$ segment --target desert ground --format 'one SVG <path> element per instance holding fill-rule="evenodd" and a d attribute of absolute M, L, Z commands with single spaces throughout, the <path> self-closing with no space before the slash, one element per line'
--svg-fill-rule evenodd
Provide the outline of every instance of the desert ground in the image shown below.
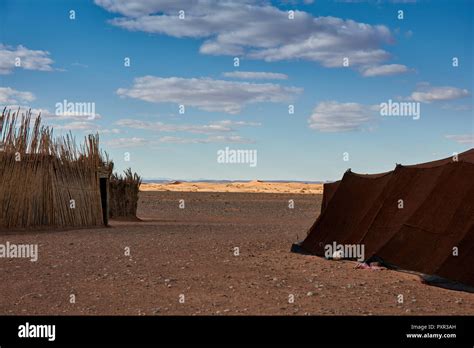
<path fill-rule="evenodd" d="M 39 258 L 36 263 L 25 259 L 0 259 L 0 314 L 105 315 L 474 315 L 474 294 L 443 289 L 422 284 L 417 276 L 389 270 L 367 270 L 355 269 L 355 263 L 348 261 L 330 261 L 317 257 L 289 253 L 291 243 L 303 238 L 318 214 L 322 198 L 321 194 L 224 192 L 184 192 L 168 190 L 145 190 L 140 193 L 138 215 L 142 221 L 112 221 L 110 228 L 58 231 L 3 232 L 0 237 L 0 243 L 39 243 Z M 399 294 L 405 298 L 402 304 L 396 302 Z M 294 209 L 289 208 L 289 200 L 294 200 Z M 71 295 L 75 296 L 75 303 L 71 303 Z"/>
<path fill-rule="evenodd" d="M 315 183 L 289 182 L 272 182 L 253 180 L 254 181 L 242 182 L 230 182 L 226 183 L 212 182 L 184 182 L 176 181 L 165 183 L 143 183 L 140 188 L 143 191 L 162 191 L 185 192 L 234 192 L 257 193 L 285 193 L 318 194 L 322 194 L 323 190 L 323 184 Z"/>

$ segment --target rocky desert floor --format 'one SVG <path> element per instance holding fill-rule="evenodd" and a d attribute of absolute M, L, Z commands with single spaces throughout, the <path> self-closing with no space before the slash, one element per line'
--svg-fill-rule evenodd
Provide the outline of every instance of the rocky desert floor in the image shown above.
<path fill-rule="evenodd" d="M 355 263 L 347 261 L 329 261 L 321 258 L 290 253 L 290 243 L 303 238 L 320 210 L 321 194 L 232 193 L 147 191 L 140 193 L 139 210 L 138 214 L 142 221 L 114 221 L 109 228 L 60 231 L 14 232 L 1 234 L 0 243 L 38 243 L 40 257 L 36 263 L 25 259 L 0 259 L 0 314 L 105 315 L 474 315 L 474 294 L 443 289 L 422 284 L 415 275 L 387 270 L 366 270 L 354 269 Z M 404 303 L 397 303 L 398 295 L 403 295 Z M 289 209 L 289 200 L 294 200 L 294 209 Z"/>

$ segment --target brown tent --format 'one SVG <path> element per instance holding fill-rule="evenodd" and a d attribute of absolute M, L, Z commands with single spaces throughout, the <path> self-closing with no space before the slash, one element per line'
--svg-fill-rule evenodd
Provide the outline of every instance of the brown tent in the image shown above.
<path fill-rule="evenodd" d="M 323 192 L 323 196 L 321 206 L 321 212 L 324 211 L 328 203 L 331 199 L 336 191 L 339 185 L 340 181 L 330 183 L 326 183 L 322 186 L 324 187 Z"/>
<path fill-rule="evenodd" d="M 389 264 L 405 269 L 438 276 L 474 286 L 474 269 L 472 265 L 474 258 L 474 148 L 451 158 L 410 166 L 398 165 L 392 172 L 370 175 L 360 175 L 347 170 L 341 181 L 324 185 L 323 203 L 320 215 L 311 228 L 301 246 L 304 251 L 323 256 L 325 246 L 334 242 L 338 244 L 357 244 L 364 245 L 366 258 L 377 257 Z"/>

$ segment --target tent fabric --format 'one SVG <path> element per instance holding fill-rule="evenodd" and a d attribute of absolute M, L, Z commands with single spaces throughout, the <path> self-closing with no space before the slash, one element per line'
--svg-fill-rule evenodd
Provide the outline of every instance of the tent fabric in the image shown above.
<path fill-rule="evenodd" d="M 325 183 L 323 185 L 323 196 L 321 206 L 321 211 L 324 211 L 329 201 L 331 200 L 339 185 L 340 181 L 335 181 L 337 182 Z"/>
<path fill-rule="evenodd" d="M 315 255 L 324 256 L 324 247 L 328 244 L 364 244 L 365 258 L 376 257 L 381 258 L 384 262 L 408 270 L 435 275 L 468 285 L 474 286 L 474 269 L 472 265 L 474 258 L 474 148 L 458 155 L 458 162 L 450 158 L 416 165 L 406 166 L 398 165 L 392 172 L 369 175 L 362 175 L 347 171 L 341 181 L 328 185 L 329 191 L 323 199 L 321 214 L 310 229 L 307 237 L 301 244 L 302 249 Z"/>
<path fill-rule="evenodd" d="M 368 219 L 363 219 L 369 214 L 375 200 L 378 198 L 386 183 L 390 178 L 390 174 L 380 177 L 374 179 L 358 175 L 351 172 L 346 172 L 337 189 L 327 206 L 310 230 L 309 234 L 302 244 L 302 248 L 310 252 L 320 256 L 324 256 L 324 246 L 335 241 L 341 244 L 349 243 L 352 238 L 357 239 L 362 237 L 362 233 L 358 236 L 356 231 L 364 231 L 362 226 Z M 357 199 L 357 197 L 364 197 L 364 200 Z M 347 197 L 354 197 L 355 199 L 347 199 Z"/>

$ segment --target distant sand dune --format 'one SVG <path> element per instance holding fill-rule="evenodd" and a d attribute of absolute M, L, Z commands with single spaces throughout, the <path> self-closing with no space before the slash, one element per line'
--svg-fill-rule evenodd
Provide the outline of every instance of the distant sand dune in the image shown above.
<path fill-rule="evenodd" d="M 322 184 L 305 183 L 295 182 L 266 182 L 258 180 L 247 182 L 217 183 L 199 182 L 184 182 L 174 181 L 170 183 L 142 183 L 140 190 L 143 191 L 163 191 L 186 192 L 234 192 L 257 193 L 282 193 L 305 194 L 322 194 L 323 188 Z"/>

